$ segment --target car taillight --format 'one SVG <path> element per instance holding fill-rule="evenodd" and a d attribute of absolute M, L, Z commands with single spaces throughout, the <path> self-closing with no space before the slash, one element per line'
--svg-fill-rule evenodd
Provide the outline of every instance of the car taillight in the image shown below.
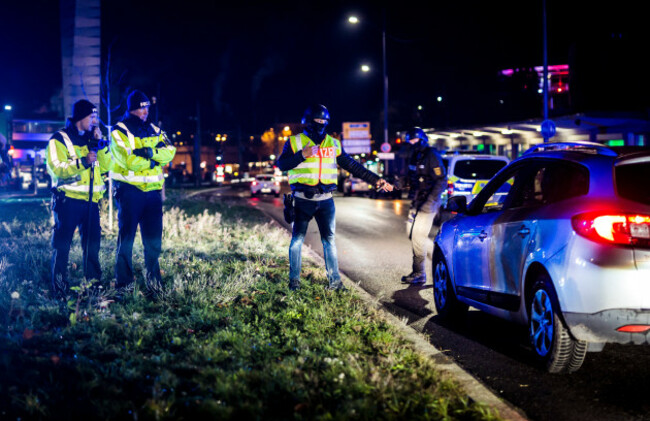
<path fill-rule="evenodd" d="M 447 191 L 448 197 L 449 197 L 453 196 L 454 190 L 454 186 L 453 182 L 448 182 Z"/>
<path fill-rule="evenodd" d="M 625 325 L 615 329 L 620 332 L 633 333 L 646 333 L 649 329 L 650 331 L 650 325 Z"/>
<path fill-rule="evenodd" d="M 650 246 L 650 215 L 645 215 L 609 212 L 591 212 L 577 215 L 572 218 L 572 225 L 577 234 L 597 242 L 607 244 L 642 246 Z"/>
<path fill-rule="evenodd" d="M 279 186 L 279 182 L 278 183 L 277 181 L 273 183 L 277 186 Z"/>
<path fill-rule="evenodd" d="M 258 182 L 254 181 L 252 183 L 253 186 L 257 185 L 257 183 Z"/>

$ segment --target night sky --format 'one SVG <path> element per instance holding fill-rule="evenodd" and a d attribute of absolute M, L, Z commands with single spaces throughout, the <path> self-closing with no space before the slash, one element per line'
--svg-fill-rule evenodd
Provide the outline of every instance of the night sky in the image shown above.
<path fill-rule="evenodd" d="M 117 89 L 136 88 L 161 99 L 160 118 L 168 129 L 192 127 L 199 101 L 202 125 L 208 130 L 258 135 L 273 124 L 299 121 L 305 106 L 316 101 L 329 107 L 332 117 L 331 131 L 339 131 L 343 121 L 372 121 L 374 137 L 381 137 L 380 116 L 383 110 L 381 70 L 381 31 L 383 12 L 379 2 L 310 1 L 306 2 L 204 2 L 103 0 L 102 5 L 102 50 L 112 45 L 112 71 L 115 76 L 125 75 Z M 389 121 L 391 133 L 414 124 L 435 128 L 506 121 L 522 115 L 517 104 L 496 105 L 504 93 L 497 76 L 500 69 L 542 65 L 542 1 L 464 2 L 417 2 L 399 1 L 385 6 L 390 107 Z M 593 109 L 644 110 L 649 106 L 647 75 L 642 65 L 650 39 L 642 11 L 635 9 L 640 2 L 620 1 L 605 7 L 596 2 L 547 1 L 549 64 L 565 64 L 578 57 L 584 98 L 580 106 Z M 60 89 L 61 77 L 58 1 L 33 0 L 28 2 L 2 2 L 0 9 L 0 102 L 14 104 L 16 116 L 48 111 L 50 99 Z M 353 12 L 363 21 L 354 27 L 347 23 L 347 16 Z M 359 69 L 364 62 L 373 69 L 364 75 Z"/>

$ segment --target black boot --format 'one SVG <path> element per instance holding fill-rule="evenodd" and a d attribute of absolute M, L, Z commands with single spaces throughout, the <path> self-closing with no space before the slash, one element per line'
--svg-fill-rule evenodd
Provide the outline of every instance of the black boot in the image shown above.
<path fill-rule="evenodd" d="M 402 283 L 413 284 L 422 284 L 426 283 L 426 274 L 424 273 L 413 272 L 408 275 L 402 277 L 401 281 Z"/>

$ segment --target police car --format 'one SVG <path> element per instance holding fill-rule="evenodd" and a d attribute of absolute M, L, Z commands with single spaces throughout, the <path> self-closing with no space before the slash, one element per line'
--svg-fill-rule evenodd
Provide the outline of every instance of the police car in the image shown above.
<path fill-rule="evenodd" d="M 447 204 L 447 199 L 452 196 L 462 195 L 466 196 L 468 204 L 475 197 L 495 174 L 509 163 L 509 158 L 502 156 L 453 152 L 442 155 L 444 165 L 447 170 L 447 189 L 443 192 L 442 199 L 443 206 Z"/>

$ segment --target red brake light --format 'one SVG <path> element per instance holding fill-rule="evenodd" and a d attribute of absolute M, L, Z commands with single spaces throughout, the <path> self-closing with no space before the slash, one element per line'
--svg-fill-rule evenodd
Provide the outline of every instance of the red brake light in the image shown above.
<path fill-rule="evenodd" d="M 615 329 L 620 332 L 635 333 L 644 333 L 650 330 L 650 325 L 625 325 Z"/>
<path fill-rule="evenodd" d="M 279 182 L 278 183 L 277 181 L 273 183 L 277 186 L 279 186 Z"/>
<path fill-rule="evenodd" d="M 608 244 L 642 246 L 650 246 L 650 215 L 645 215 L 631 214 L 608 212 L 592 212 L 578 215 L 572 217 L 572 225 L 577 234 L 596 242 Z"/>
<path fill-rule="evenodd" d="M 258 184 L 257 183 L 256 181 L 252 181 L 252 185 L 254 186 Z"/>
<path fill-rule="evenodd" d="M 448 196 L 449 197 L 453 196 L 454 190 L 454 186 L 453 182 L 448 182 L 447 192 Z"/>

